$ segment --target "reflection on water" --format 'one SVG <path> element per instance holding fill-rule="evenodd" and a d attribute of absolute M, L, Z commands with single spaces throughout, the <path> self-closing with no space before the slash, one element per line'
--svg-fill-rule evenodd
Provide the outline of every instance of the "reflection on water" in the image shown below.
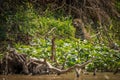
<path fill-rule="evenodd" d="M 91 75 L 93 74 L 91 73 L 88 75 L 81 75 L 81 77 L 80 78 L 76 78 L 74 73 L 66 73 L 68 74 L 63 74 L 58 76 L 56 75 L 39 75 L 35 76 L 25 75 L 10 75 L 4 76 L 6 75 L 0 75 L 0 80 L 120 80 L 120 73 L 115 75 L 112 74 L 114 73 L 97 73 L 97 75 L 95 76 Z"/>

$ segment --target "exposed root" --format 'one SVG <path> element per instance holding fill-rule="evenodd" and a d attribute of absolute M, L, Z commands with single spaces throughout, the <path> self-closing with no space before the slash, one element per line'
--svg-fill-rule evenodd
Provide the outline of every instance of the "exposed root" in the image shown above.
<path fill-rule="evenodd" d="M 41 74 L 39 75 L 44 74 L 54 74 L 52 73 L 59 74 L 63 74 L 69 72 L 71 72 L 73 70 L 80 69 L 84 67 L 86 66 L 84 65 L 86 65 L 92 61 L 92 60 L 87 61 L 80 65 L 81 64 L 76 64 L 73 66 L 69 68 L 65 69 L 62 70 L 62 69 L 57 68 L 53 66 L 47 61 L 44 59 L 39 59 L 33 58 L 27 59 L 27 56 L 24 54 L 20 54 L 18 53 L 14 50 L 10 51 L 9 50 L 9 54 L 8 52 L 0 62 L 0 74 L 31 74 L 35 75 L 36 74 Z M 75 74 L 79 75 L 79 71 L 75 71 L 78 72 Z"/>

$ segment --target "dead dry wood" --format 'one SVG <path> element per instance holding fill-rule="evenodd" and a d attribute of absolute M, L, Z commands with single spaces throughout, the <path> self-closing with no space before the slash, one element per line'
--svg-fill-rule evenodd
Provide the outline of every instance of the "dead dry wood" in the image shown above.
<path fill-rule="evenodd" d="M 82 69 L 86 65 L 92 61 L 93 59 L 83 63 L 84 64 L 76 64 L 73 66 L 66 69 L 60 69 L 51 65 L 51 63 L 50 63 L 44 59 L 31 58 L 27 58 L 27 55 L 18 53 L 14 50 L 10 51 L 8 51 L 10 52 L 6 54 L 0 62 L 0 69 L 1 67 L 0 72 L 2 74 L 34 74 L 32 75 L 39 74 L 54 74 L 52 73 L 59 74 L 63 74 L 69 72 L 70 72 L 77 69 Z M 79 73 L 80 70 L 77 70 L 77 73 L 75 74 L 79 75 L 80 71 Z"/>

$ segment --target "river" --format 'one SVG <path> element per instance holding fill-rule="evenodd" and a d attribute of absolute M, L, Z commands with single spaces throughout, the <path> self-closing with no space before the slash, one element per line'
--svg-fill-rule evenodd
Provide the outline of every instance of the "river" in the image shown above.
<path fill-rule="evenodd" d="M 29 75 L 0 75 L 0 80 L 120 80 L 120 73 L 119 73 L 115 75 L 112 74 L 114 73 L 103 72 L 105 73 L 97 73 L 96 76 L 93 76 L 92 73 L 90 73 L 87 75 L 83 75 L 83 74 L 78 78 L 77 79 L 74 73 L 60 74 L 62 75 L 58 75 L 60 76 L 53 74 L 55 75 L 37 75 L 33 76 Z"/>

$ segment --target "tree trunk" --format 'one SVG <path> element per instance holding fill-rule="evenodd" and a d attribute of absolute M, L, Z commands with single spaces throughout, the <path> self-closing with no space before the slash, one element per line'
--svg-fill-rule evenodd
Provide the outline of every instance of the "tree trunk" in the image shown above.
<path fill-rule="evenodd" d="M 53 36 L 51 42 L 52 42 L 51 51 L 51 60 L 55 62 L 56 62 L 55 55 L 56 57 L 56 53 L 55 40 L 55 36 Z"/>

